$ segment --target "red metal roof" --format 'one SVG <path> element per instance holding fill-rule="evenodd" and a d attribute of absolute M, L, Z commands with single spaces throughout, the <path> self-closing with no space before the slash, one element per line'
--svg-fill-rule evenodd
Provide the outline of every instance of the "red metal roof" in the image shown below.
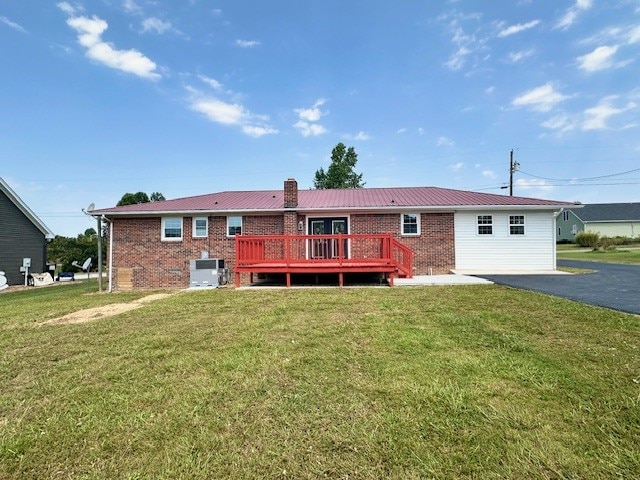
<path fill-rule="evenodd" d="M 399 187 L 389 188 L 336 189 L 328 190 L 298 190 L 298 211 L 328 209 L 376 209 L 387 210 L 395 208 L 446 207 L 499 207 L 503 206 L 544 207 L 562 207 L 573 206 L 573 203 L 524 197 L 519 197 L 433 187 Z M 95 210 L 93 214 L 114 214 L 118 215 L 181 212 L 203 212 L 262 211 L 284 211 L 284 190 L 267 190 L 265 191 L 230 191 L 149 203 Z"/>

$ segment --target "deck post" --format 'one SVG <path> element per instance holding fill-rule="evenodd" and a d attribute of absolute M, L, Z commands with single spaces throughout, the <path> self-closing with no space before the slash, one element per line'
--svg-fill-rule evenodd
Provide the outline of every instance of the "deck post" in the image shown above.
<path fill-rule="evenodd" d="M 339 275 L 339 287 L 342 288 L 343 286 L 343 278 L 344 276 L 342 271 L 340 271 L 338 275 Z"/>
<path fill-rule="evenodd" d="M 289 288 L 291 287 L 291 274 L 292 273 L 288 272 L 286 274 L 286 287 Z"/>
<path fill-rule="evenodd" d="M 390 272 L 389 275 L 389 283 L 390 287 L 393 287 L 394 285 L 394 272 Z"/>
<path fill-rule="evenodd" d="M 235 275 L 235 287 L 238 288 L 240 287 L 240 275 L 239 271 L 236 270 Z"/>

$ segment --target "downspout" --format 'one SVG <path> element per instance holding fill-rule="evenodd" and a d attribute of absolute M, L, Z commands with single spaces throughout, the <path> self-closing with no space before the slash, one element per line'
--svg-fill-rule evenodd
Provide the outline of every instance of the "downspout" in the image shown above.
<path fill-rule="evenodd" d="M 113 229 L 113 222 L 109 221 L 110 226 L 109 243 L 109 270 L 108 275 L 109 273 L 108 284 L 108 292 L 112 294 L 113 286 Z"/>

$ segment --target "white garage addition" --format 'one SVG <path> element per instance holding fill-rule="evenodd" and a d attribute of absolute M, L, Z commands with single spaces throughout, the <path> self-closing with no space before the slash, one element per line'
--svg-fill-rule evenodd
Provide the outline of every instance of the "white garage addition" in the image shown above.
<path fill-rule="evenodd" d="M 456 211 L 454 219 L 455 231 L 455 262 L 457 271 L 499 272 L 556 270 L 556 252 L 554 232 L 555 224 L 554 210 L 504 210 L 486 209 L 488 210 Z"/>

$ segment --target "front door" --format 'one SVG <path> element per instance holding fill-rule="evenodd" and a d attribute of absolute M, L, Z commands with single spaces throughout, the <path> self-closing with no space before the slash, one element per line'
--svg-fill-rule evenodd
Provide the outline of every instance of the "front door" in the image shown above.
<path fill-rule="evenodd" d="M 343 239 L 342 249 L 339 248 L 339 239 L 310 239 L 310 252 L 311 258 L 320 259 L 344 258 L 348 258 L 348 243 L 347 239 Z M 321 218 L 309 219 L 309 231 L 311 235 L 323 235 L 348 234 L 348 223 L 346 217 L 329 217 Z"/>

